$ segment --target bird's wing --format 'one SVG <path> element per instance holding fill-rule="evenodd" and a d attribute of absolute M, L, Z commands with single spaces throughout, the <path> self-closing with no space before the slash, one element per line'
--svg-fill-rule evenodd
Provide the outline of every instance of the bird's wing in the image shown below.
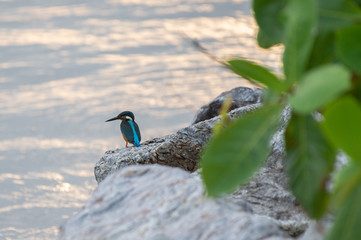
<path fill-rule="evenodd" d="M 133 132 L 132 128 L 128 122 L 129 121 L 122 121 L 120 127 L 122 133 L 125 137 L 130 143 L 134 143 L 134 139 Z"/>
<path fill-rule="evenodd" d="M 134 123 L 134 127 L 140 143 L 141 140 L 141 135 L 138 124 L 136 122 L 132 122 Z"/>

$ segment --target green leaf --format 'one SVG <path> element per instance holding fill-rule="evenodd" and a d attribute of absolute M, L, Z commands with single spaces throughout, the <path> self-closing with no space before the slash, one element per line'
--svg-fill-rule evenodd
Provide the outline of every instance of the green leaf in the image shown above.
<path fill-rule="evenodd" d="M 257 41 L 259 46 L 266 49 L 271 47 L 279 43 L 279 41 L 275 41 L 275 40 L 271 38 L 266 34 L 264 32 L 261 28 L 259 28 L 257 36 Z"/>
<path fill-rule="evenodd" d="M 325 120 L 322 124 L 322 128 L 325 134 L 330 141 L 337 147 L 342 149 L 346 153 L 354 160 L 361 163 L 361 108 L 358 102 L 353 97 L 349 96 L 345 96 L 340 99 L 330 106 L 325 109 L 324 116 Z"/>
<path fill-rule="evenodd" d="M 286 163 L 289 180 L 292 191 L 298 200 L 306 210 L 310 217 L 315 218 L 321 218 L 327 209 L 329 196 L 325 188 L 326 183 L 333 166 L 335 155 L 335 151 L 328 143 L 322 133 L 317 123 L 310 115 L 306 116 L 300 116 L 294 115 L 291 120 L 287 129 L 286 135 L 287 151 L 287 159 Z"/>
<path fill-rule="evenodd" d="M 325 105 L 336 98 L 342 93 L 349 89 L 351 85 L 350 80 L 350 74 L 346 68 L 342 65 L 334 64 L 330 64 L 320 67 L 316 68 L 305 74 L 301 81 L 298 85 L 295 93 L 290 99 L 290 103 L 293 109 L 297 112 L 301 114 L 306 114 L 311 112 Z"/>
<path fill-rule="evenodd" d="M 334 190 L 335 194 L 332 195 L 331 201 L 334 209 L 336 209 L 340 208 L 345 201 L 349 196 L 360 180 L 361 178 L 361 165 L 352 161 L 349 163 L 340 170 L 337 174 L 337 176 L 334 182 Z"/>
<path fill-rule="evenodd" d="M 219 133 L 230 123 L 230 120 L 227 114 L 229 112 L 232 105 L 232 98 L 231 94 L 227 94 L 225 97 L 221 107 L 219 111 L 220 121 L 217 123 L 215 125 L 213 129 L 213 134 L 217 135 Z"/>
<path fill-rule="evenodd" d="M 361 232 L 359 228 L 361 221 L 361 206 L 360 202 L 361 196 L 361 175 L 359 171 L 358 179 L 353 179 L 353 182 L 346 183 L 348 188 L 350 184 L 352 187 L 348 196 L 342 204 L 340 208 L 337 212 L 335 221 L 333 227 L 330 232 L 327 238 L 329 240 L 352 240 L 361 239 Z"/>
<path fill-rule="evenodd" d="M 320 29 L 325 30 L 333 31 L 336 29 L 342 28 L 361 20 L 361 12 L 359 6 L 351 0 L 320 0 L 319 12 L 320 20 L 319 18 Z"/>
<path fill-rule="evenodd" d="M 361 101 L 361 74 L 358 74 L 360 75 L 354 73 L 352 76 L 352 90 L 350 92 L 360 103 Z"/>
<path fill-rule="evenodd" d="M 257 169 L 262 166 L 268 156 L 270 140 L 276 129 L 280 115 L 281 110 L 281 106 L 276 105 L 274 106 L 265 106 L 261 109 L 246 115 L 236 121 L 231 123 L 228 127 L 214 137 L 209 143 L 204 152 L 201 160 L 202 176 L 209 196 L 218 196 L 224 193 L 229 193 L 242 184 L 246 183 Z"/>
<path fill-rule="evenodd" d="M 336 55 L 334 46 L 335 44 L 335 34 L 334 32 L 326 31 L 319 31 L 316 37 L 311 51 L 309 60 L 306 69 L 311 69 L 331 62 L 335 62 Z"/>
<path fill-rule="evenodd" d="M 286 4 L 286 0 L 253 0 L 253 9 L 255 14 L 255 18 L 259 26 L 258 39 L 259 44 L 261 47 L 268 48 L 274 45 L 282 42 L 284 33 L 284 25 L 282 17 L 282 10 Z"/>
<path fill-rule="evenodd" d="M 232 59 L 228 61 L 227 61 L 229 65 L 231 70 L 232 70 L 237 74 L 249 80 L 254 82 L 263 84 L 269 87 L 269 88 L 278 92 L 281 92 L 284 88 L 284 84 L 273 74 L 267 69 L 253 62 L 245 60 L 239 59 Z"/>
<path fill-rule="evenodd" d="M 299 80 L 306 66 L 313 43 L 315 35 L 315 31 L 317 26 L 317 15 L 316 6 L 317 2 L 314 0 L 290 0 L 286 11 L 287 17 L 287 21 L 285 31 L 285 49 L 283 57 L 284 70 L 288 84 L 290 85 Z"/>
<path fill-rule="evenodd" d="M 337 32 L 336 39 L 336 49 L 338 54 L 342 61 L 352 69 L 360 74 L 361 74 L 361 25 L 353 25 Z"/>

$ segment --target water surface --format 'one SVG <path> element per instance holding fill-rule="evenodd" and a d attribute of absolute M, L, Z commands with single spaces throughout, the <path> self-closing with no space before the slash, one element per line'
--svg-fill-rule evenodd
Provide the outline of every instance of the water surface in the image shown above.
<path fill-rule="evenodd" d="M 94 165 L 106 150 L 124 146 L 117 122 L 103 122 L 124 110 L 134 111 L 144 140 L 165 135 L 189 124 L 197 109 L 224 91 L 237 86 L 247 86 L 247 82 L 238 78 L 193 48 L 188 40 L 184 39 L 184 34 L 197 39 L 215 55 L 221 58 L 232 55 L 255 59 L 275 70 L 280 66 L 280 49 L 268 51 L 257 48 L 255 40 L 255 24 L 250 13 L 250 2 L 245 0 L 160 0 L 50 1 L 0 0 L 0 202 L 0 239 L 55 239 L 60 225 L 80 208 L 96 185 L 93 174 Z"/>

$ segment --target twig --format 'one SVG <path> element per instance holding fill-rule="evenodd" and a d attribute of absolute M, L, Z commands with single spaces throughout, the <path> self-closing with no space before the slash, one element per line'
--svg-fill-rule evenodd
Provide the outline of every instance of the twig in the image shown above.
<path fill-rule="evenodd" d="M 207 49 L 203 47 L 197 39 L 193 39 L 183 32 L 179 33 L 181 34 L 183 38 L 190 41 L 193 46 L 194 47 L 201 52 L 214 61 L 218 63 L 227 68 L 229 68 L 228 64 L 226 63 L 222 60 L 214 55 Z"/>

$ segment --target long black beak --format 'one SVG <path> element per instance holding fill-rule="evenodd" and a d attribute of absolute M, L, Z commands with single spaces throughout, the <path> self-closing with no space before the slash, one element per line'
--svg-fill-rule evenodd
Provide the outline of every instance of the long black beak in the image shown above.
<path fill-rule="evenodd" d="M 116 120 L 120 119 L 118 117 L 114 117 L 114 118 L 109 119 L 104 122 L 107 122 Z"/>

